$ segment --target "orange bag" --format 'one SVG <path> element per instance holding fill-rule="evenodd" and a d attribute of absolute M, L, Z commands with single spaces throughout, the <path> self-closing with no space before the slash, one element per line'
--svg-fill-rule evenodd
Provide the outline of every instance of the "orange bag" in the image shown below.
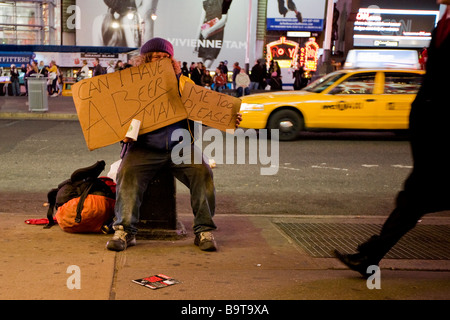
<path fill-rule="evenodd" d="M 77 208 L 80 198 L 78 197 L 70 200 L 58 208 L 55 217 L 59 225 L 64 231 L 72 233 L 102 233 L 102 227 L 109 224 L 114 217 L 114 212 L 115 200 L 111 198 L 100 195 L 94 195 L 90 194 L 85 198 L 81 215 L 81 221 L 76 223 L 77 212 Z"/>

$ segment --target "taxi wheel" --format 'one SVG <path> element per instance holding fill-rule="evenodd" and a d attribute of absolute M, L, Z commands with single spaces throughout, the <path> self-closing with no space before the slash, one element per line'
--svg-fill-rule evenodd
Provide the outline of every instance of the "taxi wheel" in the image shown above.
<path fill-rule="evenodd" d="M 303 119 L 299 114 L 292 110 L 280 110 L 273 114 L 270 118 L 268 124 L 268 129 L 279 129 L 279 140 L 284 141 L 288 141 L 296 139 L 299 135 L 300 131 L 303 130 Z"/>

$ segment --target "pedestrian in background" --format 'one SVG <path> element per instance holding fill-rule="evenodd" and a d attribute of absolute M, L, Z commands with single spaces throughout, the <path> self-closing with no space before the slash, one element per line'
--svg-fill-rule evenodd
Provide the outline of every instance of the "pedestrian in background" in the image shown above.
<path fill-rule="evenodd" d="M 251 84 L 250 86 L 250 90 L 264 90 L 267 84 L 266 81 L 266 71 L 263 60 L 257 60 L 254 66 L 252 67 L 250 75 Z"/>
<path fill-rule="evenodd" d="M 236 76 L 240 73 L 241 67 L 239 66 L 239 62 L 235 62 L 233 67 L 232 78 L 232 83 L 233 89 L 237 90 L 236 83 Z"/>
<path fill-rule="evenodd" d="M 24 77 L 25 78 L 25 82 L 26 94 L 28 97 L 28 79 L 32 74 L 39 73 L 39 70 L 35 61 L 31 61 L 30 64 L 27 65 L 27 71 Z"/>
<path fill-rule="evenodd" d="M 40 61 L 38 67 L 37 65 L 38 71 L 38 72 L 41 76 L 48 77 L 48 70 L 44 63 L 44 61 Z"/>
<path fill-rule="evenodd" d="M 114 69 L 116 70 L 114 71 L 119 71 L 124 69 L 124 66 L 122 60 L 118 60 L 115 65 Z"/>
<path fill-rule="evenodd" d="M 280 69 L 278 61 L 271 60 L 269 71 L 270 79 L 270 89 L 274 91 L 277 91 L 282 90 L 282 82 L 281 69 Z"/>
<path fill-rule="evenodd" d="M 58 68 L 57 84 L 58 86 L 58 95 L 62 95 L 64 84 L 64 77 L 62 72 L 59 66 L 57 66 Z"/>
<path fill-rule="evenodd" d="M 10 68 L 10 80 L 12 88 L 12 95 L 15 96 L 19 96 L 20 94 L 20 93 L 19 72 L 15 65 L 13 63 Z"/>
<path fill-rule="evenodd" d="M 213 82 L 212 76 L 210 75 L 210 71 L 206 69 L 204 69 L 201 82 L 202 82 L 202 85 L 206 88 L 211 89 Z"/>
<path fill-rule="evenodd" d="M 240 97 L 244 95 L 249 95 L 250 93 L 250 87 L 249 89 L 250 83 L 250 79 L 246 72 L 245 73 L 245 69 L 241 68 L 243 69 L 240 69 L 240 73 L 236 76 L 236 82 L 237 90 L 236 88 L 237 93 L 237 97 Z"/>
<path fill-rule="evenodd" d="M 450 169 L 448 165 L 448 147 L 450 140 L 450 131 L 448 127 L 448 120 L 450 116 L 450 111 L 448 99 L 448 76 L 450 72 L 450 14 L 449 10 L 450 0 L 438 0 L 437 3 L 447 5 L 446 12 L 433 32 L 428 52 L 428 59 L 426 63 L 426 72 L 424 76 L 422 85 L 411 107 L 409 122 L 410 141 L 413 161 L 413 169 L 404 184 L 403 190 L 397 195 L 396 206 L 385 222 L 379 234 L 373 236 L 357 248 L 358 252 L 353 254 L 343 254 L 335 249 L 335 254 L 338 259 L 351 269 L 358 272 L 364 277 L 368 278 L 367 268 L 372 265 L 377 265 L 396 243 L 408 232 L 415 227 L 418 221 L 426 214 L 450 209 Z"/>
<path fill-rule="evenodd" d="M 104 68 L 102 67 L 98 58 L 95 58 L 94 62 L 93 77 L 104 74 Z"/>
<path fill-rule="evenodd" d="M 80 80 L 87 79 L 89 76 L 89 69 L 88 65 L 87 60 L 83 60 L 83 66 L 80 70 L 77 75 L 77 81 L 82 81 Z"/>
<path fill-rule="evenodd" d="M 182 64 L 181 70 L 183 75 L 187 77 L 189 77 L 189 73 L 190 73 L 188 66 L 187 68 L 187 63 L 185 60 Z"/>
<path fill-rule="evenodd" d="M 115 64 L 114 60 L 112 60 L 106 64 L 108 64 L 106 71 L 106 73 L 111 73 L 115 72 Z"/>
<path fill-rule="evenodd" d="M 195 64 L 191 72 L 190 77 L 193 82 L 197 85 L 202 85 L 201 78 L 202 78 L 203 70 L 203 65 L 201 62 L 197 62 L 199 63 Z"/>
<path fill-rule="evenodd" d="M 216 72 L 213 78 L 214 86 L 214 90 L 218 92 L 222 92 L 225 88 L 226 90 L 227 79 L 225 74 L 223 74 L 220 68 L 216 68 Z"/>
<path fill-rule="evenodd" d="M 49 67 L 45 67 L 48 72 L 48 83 L 47 81 L 48 95 L 51 96 L 57 96 L 57 88 L 56 88 L 58 73 L 58 68 L 55 61 L 53 60 L 49 63 Z"/>

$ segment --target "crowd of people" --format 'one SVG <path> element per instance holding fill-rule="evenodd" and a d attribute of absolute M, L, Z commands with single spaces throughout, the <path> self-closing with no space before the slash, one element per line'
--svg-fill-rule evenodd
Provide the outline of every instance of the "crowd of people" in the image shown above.
<path fill-rule="evenodd" d="M 11 89 L 10 95 L 14 96 L 18 96 L 22 95 L 20 84 L 20 78 L 22 73 L 25 90 L 25 95 L 28 96 L 28 78 L 37 76 L 47 78 L 47 94 L 51 97 L 56 97 L 62 95 L 64 80 L 63 72 L 53 59 L 47 66 L 43 61 L 38 62 L 32 59 L 28 65 L 22 64 L 20 68 L 13 64 L 10 67 L 9 73 Z M 78 81 L 91 77 L 124 69 L 131 66 L 131 64 L 122 62 L 121 60 L 116 61 L 112 60 L 107 63 L 107 67 L 102 66 L 98 58 L 95 58 L 93 64 L 92 73 L 89 67 L 87 59 L 82 61 L 83 66 L 76 72 L 76 81 Z M 8 72 L 3 72 L 3 68 L 0 75 L 8 75 Z"/>
<path fill-rule="evenodd" d="M 22 92 L 20 84 L 20 77 L 22 73 L 23 75 L 25 91 L 25 95 L 28 96 L 28 78 L 35 76 L 41 76 L 47 78 L 47 94 L 51 97 L 55 97 L 62 95 L 63 85 L 63 74 L 60 68 L 53 59 L 48 65 L 45 65 L 43 60 L 38 63 L 32 59 L 28 65 L 22 64 L 19 69 L 14 63 L 10 67 L 9 73 L 10 79 L 11 90 L 10 94 L 13 96 L 18 96 L 22 95 Z"/>
<path fill-rule="evenodd" d="M 238 97 L 250 94 L 251 91 L 269 89 L 275 91 L 283 90 L 283 85 L 280 66 L 275 60 L 271 62 L 268 70 L 264 59 L 259 59 L 248 73 L 238 62 L 235 62 L 230 73 L 227 60 L 221 61 L 213 73 L 201 62 L 191 62 L 189 68 L 187 62 L 181 63 L 181 68 L 183 75 L 189 77 L 198 85 L 212 89 L 219 92 L 223 92 L 223 90 L 234 90 Z M 295 89 L 301 89 L 302 86 Z M 301 72 L 300 69 L 296 71 Z M 230 74 L 231 78 L 228 76 Z"/>
<path fill-rule="evenodd" d="M 283 90 L 283 84 L 280 67 L 277 61 L 271 61 L 268 70 L 264 59 L 258 59 L 249 72 L 239 65 L 239 62 L 235 62 L 231 70 L 228 69 L 228 60 L 221 61 L 217 67 L 213 70 L 208 69 L 203 62 L 191 62 L 189 67 L 187 62 L 179 62 L 183 75 L 189 77 L 195 84 L 220 92 L 234 92 L 239 97 L 245 95 L 249 95 L 252 91 L 269 89 L 275 91 Z M 38 62 L 32 60 L 28 66 L 22 65 L 20 69 L 11 64 L 10 74 L 10 78 L 12 89 L 12 95 L 21 95 L 19 79 L 20 71 L 24 73 L 25 95 L 28 95 L 28 86 L 27 79 L 34 74 L 39 74 L 48 79 L 47 88 L 49 97 L 55 97 L 62 95 L 63 85 L 63 75 L 59 67 L 55 61 L 51 61 L 49 65 L 45 65 L 43 61 Z M 114 60 L 108 61 L 104 67 L 97 57 L 93 62 L 93 67 L 89 68 L 87 60 L 83 60 L 82 67 L 75 73 L 76 81 L 80 81 L 87 78 L 117 71 L 133 66 L 133 61 L 124 62 L 121 60 Z M 294 90 L 299 90 L 307 85 L 308 80 L 303 77 L 304 73 L 301 68 L 293 71 L 294 85 Z"/>

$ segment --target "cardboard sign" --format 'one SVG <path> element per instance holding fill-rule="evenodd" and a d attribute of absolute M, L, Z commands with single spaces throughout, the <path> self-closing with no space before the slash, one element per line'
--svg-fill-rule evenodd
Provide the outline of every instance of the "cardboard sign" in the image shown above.
<path fill-rule="evenodd" d="M 190 83 L 186 83 L 183 90 L 181 99 L 188 113 L 188 118 L 192 120 L 202 122 L 202 124 L 219 129 L 223 131 L 230 130 L 234 130 L 236 121 L 237 114 L 240 110 L 241 100 L 232 96 L 216 92 L 206 88 Z"/>
<path fill-rule="evenodd" d="M 75 84 L 72 88 L 73 97 L 80 123 L 88 148 L 92 150 L 112 144 L 123 140 L 133 119 L 139 120 L 141 124 L 139 134 L 146 133 L 171 124 L 187 118 L 187 112 L 181 101 L 178 90 L 178 82 L 170 59 L 164 59 L 158 61 L 83 80 Z"/>
<path fill-rule="evenodd" d="M 178 89 L 178 82 L 170 59 L 163 59 L 154 62 L 83 80 L 72 86 L 72 93 L 79 120 L 88 148 L 92 150 L 119 142 L 125 138 L 133 120 L 140 123 L 139 135 L 161 128 L 187 118 L 221 130 L 234 129 L 237 115 L 240 108 L 241 100 L 237 98 L 195 85 L 189 82 L 185 82 L 181 98 Z"/>

